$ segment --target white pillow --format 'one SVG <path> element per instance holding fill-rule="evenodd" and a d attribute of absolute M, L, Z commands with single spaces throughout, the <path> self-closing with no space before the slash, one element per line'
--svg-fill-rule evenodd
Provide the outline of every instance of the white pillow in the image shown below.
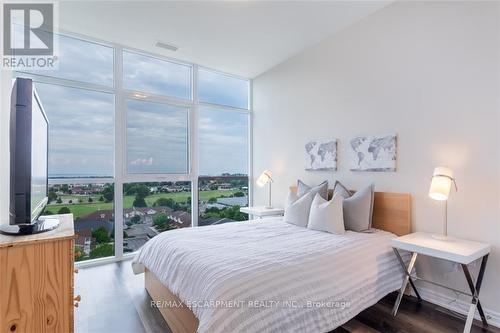
<path fill-rule="evenodd" d="M 343 213 L 343 197 L 340 195 L 334 195 L 332 199 L 328 201 L 323 198 L 318 194 L 317 194 L 312 202 L 310 212 L 307 228 L 320 231 L 324 231 L 335 234 L 343 234 L 345 231 Z"/>
<path fill-rule="evenodd" d="M 309 214 L 313 197 L 311 193 L 307 193 L 301 197 L 298 197 L 298 195 L 290 191 L 287 198 L 285 204 L 284 221 L 302 227 L 306 227 L 308 222 Z"/>

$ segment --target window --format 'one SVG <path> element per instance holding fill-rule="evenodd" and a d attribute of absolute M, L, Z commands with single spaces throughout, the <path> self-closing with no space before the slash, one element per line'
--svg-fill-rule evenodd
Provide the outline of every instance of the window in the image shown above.
<path fill-rule="evenodd" d="M 188 109 L 184 107 L 177 107 L 165 104 L 147 102 L 136 100 L 127 100 L 127 167 L 129 173 L 164 173 L 168 174 L 177 173 L 181 174 L 188 172 Z"/>
<path fill-rule="evenodd" d="M 84 177 L 112 177 L 114 173 L 114 95 L 112 94 L 37 82 L 35 86 L 37 90 L 42 104 L 49 120 L 49 178 Z"/>
<path fill-rule="evenodd" d="M 222 110 L 214 108 L 201 107 L 199 113 L 198 137 L 199 159 L 199 210 L 200 216 L 198 224 L 201 226 L 246 220 L 248 216 L 240 212 L 240 207 L 248 206 L 248 157 L 249 153 L 248 136 L 248 130 L 249 114 L 229 110 Z"/>
<path fill-rule="evenodd" d="M 130 183 L 124 184 L 123 191 L 124 210 L 123 214 L 124 224 L 124 252 L 134 252 L 144 245 L 147 241 L 163 231 L 187 227 L 191 226 L 191 182 L 151 182 L 149 183 Z"/>
<path fill-rule="evenodd" d="M 32 78 L 49 120 L 49 203 L 43 214 L 74 213 L 76 237 L 75 260 L 80 261 L 113 256 L 120 258 L 125 254 L 136 252 L 150 239 L 165 231 L 184 227 L 212 225 L 242 221 L 249 217 L 238 210 L 249 203 L 249 130 L 250 122 L 249 95 L 250 81 L 206 69 L 200 69 L 196 64 L 185 64 L 126 50 L 122 46 L 60 35 L 60 61 L 58 70 L 16 73 L 17 76 Z M 197 168 L 191 168 L 191 157 L 197 161 Z M 195 192 L 198 196 L 198 202 L 191 202 Z M 114 63 L 120 58 L 122 63 Z"/>
<path fill-rule="evenodd" d="M 199 113 L 198 137 L 199 155 L 199 174 L 202 176 L 241 175 L 247 176 L 248 172 L 248 114 L 205 107 L 201 107 Z"/>
<path fill-rule="evenodd" d="M 123 86 L 127 89 L 169 96 L 184 99 L 191 99 L 191 66 L 184 65 L 163 60 L 127 51 L 123 51 Z"/>
<path fill-rule="evenodd" d="M 199 100 L 206 103 L 217 104 L 238 108 L 245 109 L 249 109 L 249 81 L 205 69 L 199 69 L 198 74 L 198 86 Z"/>
<path fill-rule="evenodd" d="M 75 261 L 79 261 L 104 257 L 114 256 L 114 231 L 115 227 L 114 208 L 114 188 L 113 184 L 75 184 L 51 184 L 49 187 L 49 202 L 45 209 L 43 215 L 61 214 L 72 213 L 74 218 L 74 225 L 76 237 L 74 253 Z"/>
<path fill-rule="evenodd" d="M 113 86 L 114 74 L 113 76 L 114 52 L 113 48 L 100 44 L 62 35 L 57 35 L 59 42 L 59 47 L 58 70 L 48 70 L 30 71 L 29 73 L 88 83 L 111 87 Z"/>
<path fill-rule="evenodd" d="M 198 226 L 214 225 L 247 220 L 249 215 L 240 212 L 240 207 L 244 207 L 248 205 L 248 176 L 224 176 L 222 177 L 200 177 L 199 182 L 199 213 Z"/>

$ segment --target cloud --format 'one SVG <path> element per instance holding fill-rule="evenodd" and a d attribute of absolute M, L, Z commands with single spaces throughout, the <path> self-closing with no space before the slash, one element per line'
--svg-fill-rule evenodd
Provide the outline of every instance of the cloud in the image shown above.
<path fill-rule="evenodd" d="M 148 166 L 153 165 L 153 157 L 151 157 L 147 159 L 138 159 L 130 161 L 130 164 L 133 165 L 144 165 Z"/>
<path fill-rule="evenodd" d="M 131 52 L 125 51 L 123 54 L 123 65 L 124 87 L 128 89 L 136 90 L 186 99 L 190 99 L 191 95 L 191 66 L 184 65 L 158 59 Z"/>
<path fill-rule="evenodd" d="M 56 35 L 59 43 L 58 70 L 48 70 L 38 71 L 38 74 L 63 78 L 76 81 L 80 81 L 99 84 L 106 86 L 113 86 L 113 70 L 114 52 L 113 48 L 100 44 L 86 41 L 76 38 L 60 35 Z M 33 73 L 37 73 L 37 71 L 29 71 Z"/>
<path fill-rule="evenodd" d="M 198 92 L 200 101 L 236 107 L 246 109 L 248 108 L 249 85 L 249 81 L 222 74 L 216 72 L 203 69 L 200 69 L 198 73 L 199 83 L 199 87 Z"/>
<path fill-rule="evenodd" d="M 113 176 L 114 170 L 115 94 L 48 84 L 37 83 L 36 86 L 50 122 L 49 147 L 50 151 L 49 170 L 50 175 Z M 188 108 L 134 100 L 126 102 L 126 110 L 116 110 L 116 112 L 125 112 L 127 117 L 126 133 L 127 137 L 126 155 L 128 171 L 134 173 L 187 173 L 189 164 Z M 223 173 L 248 173 L 248 115 L 212 107 L 201 107 L 198 127 L 200 174 L 219 175 Z M 191 98 L 191 75 L 192 67 L 131 52 L 124 51 L 124 84 L 126 88 L 187 99 Z M 38 74 L 113 87 L 113 48 L 71 37 L 60 36 L 60 59 L 58 71 L 46 71 Z M 244 108 L 248 106 L 248 81 L 200 68 L 199 76 L 199 96 L 201 101 Z"/>

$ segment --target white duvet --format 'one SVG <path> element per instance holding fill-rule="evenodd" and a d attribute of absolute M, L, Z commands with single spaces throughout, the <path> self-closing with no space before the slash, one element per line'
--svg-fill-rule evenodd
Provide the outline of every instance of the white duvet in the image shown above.
<path fill-rule="evenodd" d="M 284 222 L 279 217 L 259 220 L 196 228 L 187 228 L 165 232 L 157 236 L 144 245 L 132 263 L 135 274 L 143 272 L 145 266 L 190 308 L 199 320 L 198 332 L 328 332 L 348 321 L 362 311 L 401 286 L 403 273 L 390 246 L 391 233 L 377 230 L 373 233 L 357 233 L 348 231 L 342 236 L 295 226 Z"/>

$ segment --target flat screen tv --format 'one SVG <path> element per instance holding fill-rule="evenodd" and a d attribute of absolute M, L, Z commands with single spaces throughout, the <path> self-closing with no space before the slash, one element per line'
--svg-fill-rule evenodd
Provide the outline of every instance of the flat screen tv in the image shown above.
<path fill-rule="evenodd" d="M 48 202 L 48 134 L 49 122 L 32 80 L 25 78 L 17 78 L 13 85 L 11 99 L 10 132 L 10 215 L 9 226 L 2 226 L 1 230 L 5 233 L 22 234 L 31 234 L 51 230 L 57 227 L 59 223 L 57 219 L 38 219 Z"/>

